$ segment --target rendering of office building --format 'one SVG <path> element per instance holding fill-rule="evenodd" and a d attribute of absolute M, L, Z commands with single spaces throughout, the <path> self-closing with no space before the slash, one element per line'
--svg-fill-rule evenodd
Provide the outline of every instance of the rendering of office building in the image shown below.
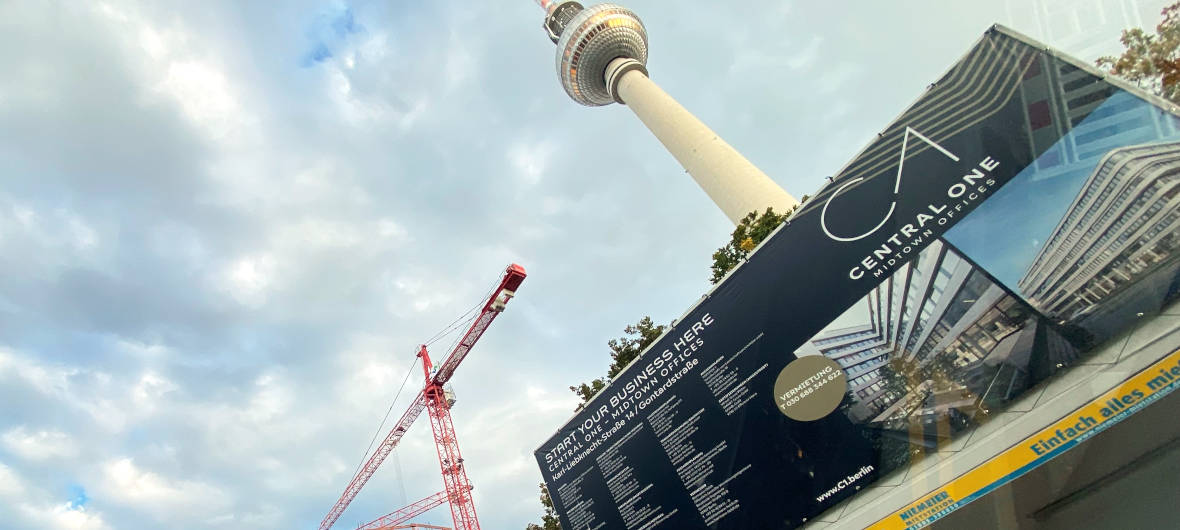
<path fill-rule="evenodd" d="M 1103 301 L 1123 290 L 1163 264 L 1174 260 L 1180 245 L 1180 142 L 1167 142 L 1114 149 L 1103 157 L 1020 281 L 1019 288 L 1032 305 L 1049 315 L 1064 320 L 1083 318 Z"/>
<path fill-rule="evenodd" d="M 863 298 L 857 311 L 864 316 L 861 324 L 823 330 L 796 351 L 796 355 L 824 355 L 834 360 L 845 370 L 852 403 L 847 415 L 855 422 L 883 422 L 916 417 L 935 418 L 955 409 L 971 416 L 976 408 L 1001 403 L 1023 391 L 1046 367 L 1076 358 L 1076 350 L 1023 304 L 942 241 L 936 241 Z"/>

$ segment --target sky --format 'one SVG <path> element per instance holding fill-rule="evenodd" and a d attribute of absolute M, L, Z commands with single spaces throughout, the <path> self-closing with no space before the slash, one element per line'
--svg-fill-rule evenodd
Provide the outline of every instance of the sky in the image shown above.
<path fill-rule="evenodd" d="M 283 3 L 110 1 L 106 2 L 0 2 L 0 522 L 11 529 L 218 528 L 315 528 L 347 484 L 413 360 L 415 347 L 480 300 L 510 261 L 524 265 L 530 276 L 452 379 L 458 400 L 452 413 L 484 528 L 513 529 L 540 518 L 534 449 L 569 417 L 577 401 L 566 387 L 604 374 L 609 362 L 606 342 L 645 314 L 662 323 L 677 318 L 708 290 L 710 254 L 728 239 L 732 225 L 625 107 L 584 108 L 569 100 L 557 83 L 553 52 L 535 2 L 292 1 Z M 849 160 L 997 21 L 1086 56 L 1117 50 L 1118 24 L 1129 16 L 1152 25 L 1162 1 L 1086 0 L 1088 17 L 1072 12 L 1073 0 L 987 2 L 912 0 L 903 4 L 771 2 L 761 3 L 631 1 L 649 29 L 651 77 L 792 194 L 810 194 Z M 336 525 L 353 527 L 442 489 L 427 422 L 420 420 Z M 419 521 L 450 525 L 444 509 Z"/>

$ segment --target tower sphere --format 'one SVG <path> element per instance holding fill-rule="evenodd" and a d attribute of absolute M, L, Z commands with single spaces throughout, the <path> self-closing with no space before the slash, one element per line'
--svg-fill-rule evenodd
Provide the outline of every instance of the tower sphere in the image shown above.
<path fill-rule="evenodd" d="M 602 106 L 616 101 L 609 92 L 604 76 L 608 63 L 617 58 L 633 59 L 641 65 L 646 65 L 648 42 L 645 28 L 635 13 L 621 6 L 607 3 L 592 6 L 579 11 L 565 27 L 557 43 L 557 64 L 558 74 L 564 89 L 573 100 L 587 106 Z"/>

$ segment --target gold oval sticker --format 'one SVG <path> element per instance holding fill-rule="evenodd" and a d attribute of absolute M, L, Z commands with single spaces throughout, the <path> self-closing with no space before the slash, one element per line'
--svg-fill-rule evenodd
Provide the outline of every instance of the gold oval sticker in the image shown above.
<path fill-rule="evenodd" d="M 813 421 L 824 417 L 831 413 L 840 405 L 847 388 L 847 379 L 841 367 L 834 361 L 822 355 L 811 355 L 798 358 L 790 363 L 779 373 L 774 386 L 774 399 L 780 411 L 790 418 L 799 421 Z"/>

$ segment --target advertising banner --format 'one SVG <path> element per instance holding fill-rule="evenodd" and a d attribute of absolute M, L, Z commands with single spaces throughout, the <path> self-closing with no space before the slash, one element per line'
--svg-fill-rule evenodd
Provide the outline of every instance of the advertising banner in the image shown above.
<path fill-rule="evenodd" d="M 1136 320 L 1173 304 L 1180 291 L 1180 121 L 1155 99 L 1110 83 L 1080 64 L 997 26 L 768 239 L 742 264 L 535 452 L 564 529 L 795 528 L 880 478 L 985 421 L 1040 382 L 1075 363 Z"/>

